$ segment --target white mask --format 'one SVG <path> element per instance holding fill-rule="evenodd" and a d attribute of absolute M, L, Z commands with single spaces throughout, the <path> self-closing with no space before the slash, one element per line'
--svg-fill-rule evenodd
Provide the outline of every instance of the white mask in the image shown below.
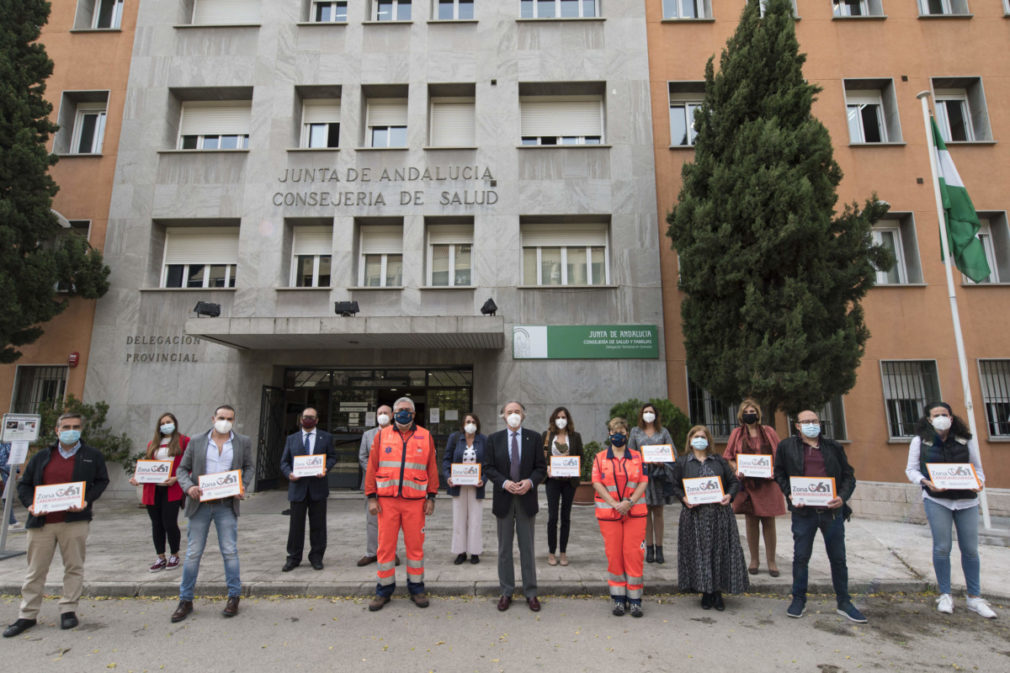
<path fill-rule="evenodd" d="M 652 412 L 643 412 L 643 420 L 647 423 L 653 423 L 656 418 L 656 414 Z"/>
<path fill-rule="evenodd" d="M 230 433 L 233 427 L 233 423 L 231 421 L 223 420 L 217 420 L 214 424 L 214 428 L 218 434 L 226 434 Z"/>
<path fill-rule="evenodd" d="M 476 424 L 472 423 L 467 423 L 464 427 L 464 431 L 468 434 L 472 435 L 476 433 L 477 429 Z"/>
<path fill-rule="evenodd" d="M 562 430 L 566 428 L 568 422 L 566 418 L 556 418 L 555 423 L 558 429 L 562 429 Z"/>
<path fill-rule="evenodd" d="M 705 450 L 708 446 L 708 440 L 703 437 L 696 437 L 691 439 L 691 444 L 692 448 L 700 451 Z"/>
<path fill-rule="evenodd" d="M 952 424 L 952 419 L 948 416 L 938 416 L 931 419 L 931 423 L 934 429 L 940 432 L 943 432 L 949 430 Z"/>
<path fill-rule="evenodd" d="M 515 429 L 519 427 L 521 423 L 522 419 L 521 415 L 517 413 L 511 413 L 506 418 L 506 422 L 510 428 Z"/>
<path fill-rule="evenodd" d="M 389 425 L 390 421 L 390 416 L 387 414 L 379 414 L 377 417 L 377 421 L 380 426 L 385 426 Z"/>

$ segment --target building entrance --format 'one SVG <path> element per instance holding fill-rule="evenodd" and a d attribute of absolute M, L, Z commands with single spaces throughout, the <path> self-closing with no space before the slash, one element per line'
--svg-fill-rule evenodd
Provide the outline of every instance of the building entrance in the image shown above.
<path fill-rule="evenodd" d="M 274 435 L 261 444 L 257 486 L 260 490 L 286 486 L 279 464 L 285 437 L 298 429 L 298 415 L 307 405 L 316 408 L 319 415 L 319 427 L 334 434 L 338 457 L 338 463 L 329 474 L 330 487 L 359 489 L 364 475 L 357 460 L 362 434 L 376 425 L 376 409 L 383 404 L 392 406 L 396 399 L 407 396 L 415 402 L 417 423 L 433 433 L 440 460 L 448 435 L 458 429 L 463 415 L 472 409 L 472 368 L 418 368 L 389 369 L 370 368 L 289 368 L 285 372 L 283 389 L 265 387 L 263 417 L 275 428 L 261 427 L 261 437 Z"/>

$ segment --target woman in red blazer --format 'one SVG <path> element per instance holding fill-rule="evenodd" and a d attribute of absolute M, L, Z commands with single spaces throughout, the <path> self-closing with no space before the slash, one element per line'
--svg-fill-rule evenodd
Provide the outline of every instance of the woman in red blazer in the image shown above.
<path fill-rule="evenodd" d="M 152 523 L 152 534 L 157 557 L 155 563 L 148 568 L 150 572 L 175 569 L 181 566 L 178 554 L 180 546 L 181 532 L 178 523 L 178 513 L 184 501 L 184 494 L 177 482 L 176 472 L 191 438 L 179 433 L 177 419 L 172 413 L 165 413 L 160 417 L 153 438 L 148 444 L 145 458 L 151 460 L 172 460 L 171 472 L 167 481 L 162 484 L 143 483 L 142 502 L 146 507 Z M 166 558 L 166 538 L 170 555 Z M 134 485 L 138 483 L 134 477 L 129 482 Z"/>

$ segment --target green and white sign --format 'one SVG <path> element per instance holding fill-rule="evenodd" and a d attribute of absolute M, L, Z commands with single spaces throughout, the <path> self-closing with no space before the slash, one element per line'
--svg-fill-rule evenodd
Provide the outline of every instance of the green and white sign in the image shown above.
<path fill-rule="evenodd" d="M 546 326 L 518 325 L 513 327 L 513 359 L 657 359 L 659 355 L 659 344 L 658 327 L 654 325 L 578 325 Z"/>

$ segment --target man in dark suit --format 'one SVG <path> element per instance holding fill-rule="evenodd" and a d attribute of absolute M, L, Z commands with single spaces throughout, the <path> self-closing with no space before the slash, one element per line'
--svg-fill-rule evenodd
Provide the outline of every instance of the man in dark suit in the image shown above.
<path fill-rule="evenodd" d="M 280 464 L 281 471 L 289 481 L 288 496 L 290 503 L 289 532 L 287 542 L 287 559 L 281 571 L 288 572 L 298 566 L 302 560 L 305 532 L 305 518 L 308 513 L 310 532 L 310 548 L 308 559 L 315 571 L 324 569 L 322 561 L 327 542 L 326 516 L 329 491 L 327 474 L 336 462 L 337 458 L 333 436 L 324 430 L 317 430 L 318 414 L 316 409 L 307 406 L 298 418 L 302 429 L 287 437 Z M 321 475 L 297 477 L 293 472 L 294 456 L 325 454 L 325 468 Z"/>
<path fill-rule="evenodd" d="M 494 483 L 492 510 L 497 519 L 498 551 L 498 571 L 501 595 L 498 605 L 500 611 L 507 610 L 511 603 L 515 584 L 513 557 L 513 536 L 518 537 L 524 595 L 531 610 L 537 613 L 540 609 L 537 593 L 534 546 L 534 521 L 538 508 L 537 487 L 546 478 L 546 458 L 541 446 L 541 437 L 537 432 L 521 428 L 526 413 L 523 405 L 516 401 L 509 401 L 502 407 L 502 416 L 509 428 L 491 434 L 483 468 L 487 479 Z"/>
<path fill-rule="evenodd" d="M 193 437 L 177 469 L 178 483 L 186 494 L 185 513 L 189 521 L 187 528 L 187 547 L 180 586 L 179 603 L 171 618 L 172 623 L 184 620 L 193 611 L 193 598 L 201 560 L 211 523 L 215 524 L 224 567 L 228 596 L 222 616 L 232 617 L 238 614 L 241 591 L 240 568 L 237 543 L 237 524 L 239 512 L 239 501 L 243 499 L 251 484 L 254 471 L 251 440 L 248 436 L 234 433 L 235 409 L 228 405 L 221 405 L 214 412 L 212 430 Z M 236 496 L 206 501 L 201 501 L 202 491 L 199 484 L 200 476 L 232 471 L 241 469 L 242 493 Z"/>

